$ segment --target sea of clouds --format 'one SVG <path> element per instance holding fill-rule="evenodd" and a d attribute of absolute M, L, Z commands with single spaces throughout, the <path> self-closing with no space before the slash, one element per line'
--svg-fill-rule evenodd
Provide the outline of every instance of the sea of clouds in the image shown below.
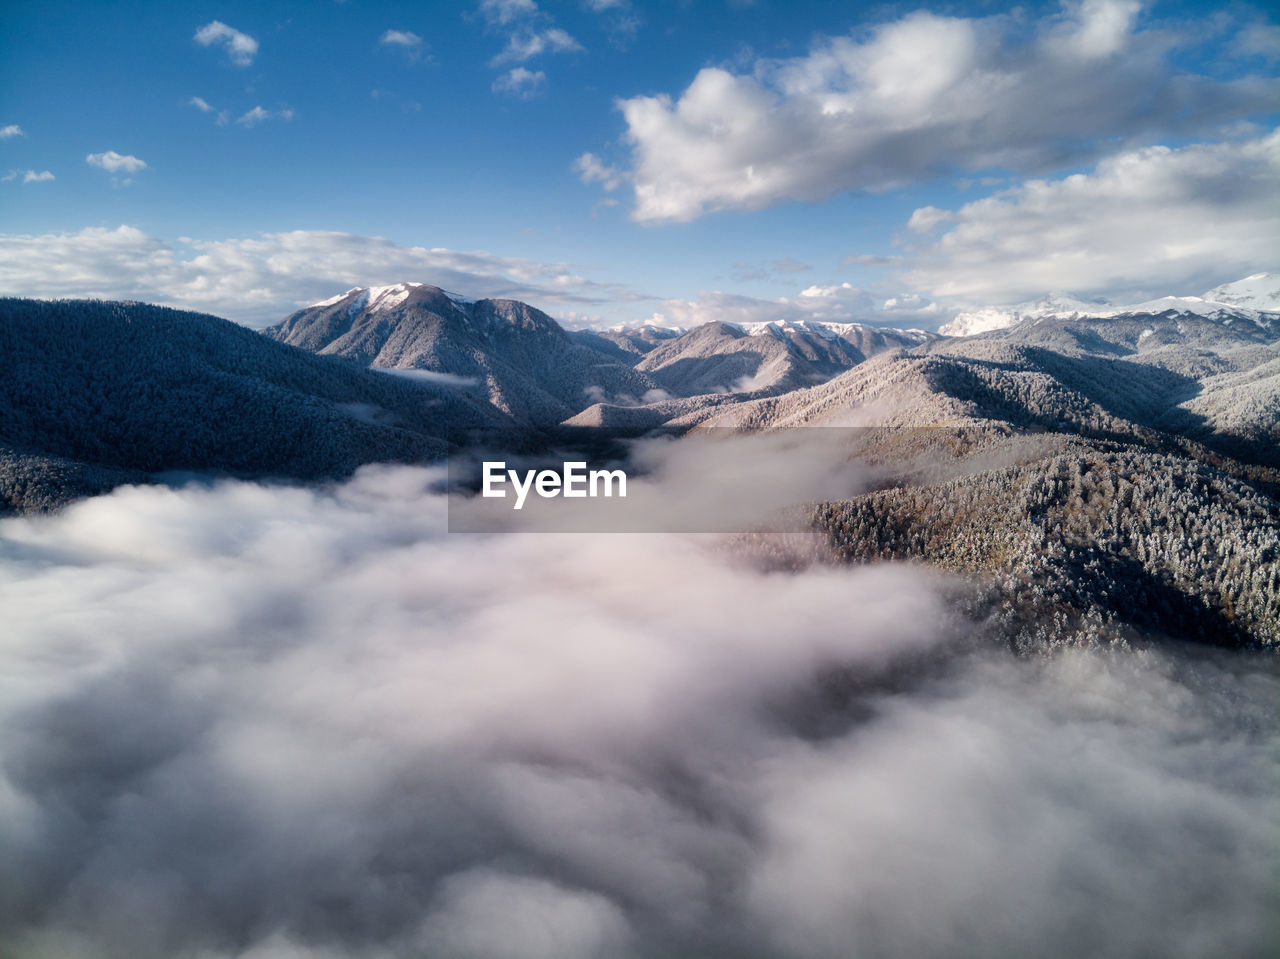
<path fill-rule="evenodd" d="M 1275 802 L 1280 736 L 1276 661 L 1202 652 L 1074 651 L 1017 659 L 951 610 L 948 581 L 917 568 L 890 565 L 768 573 L 710 536 L 559 534 L 449 535 L 436 471 L 378 467 L 323 490 L 240 483 L 121 489 L 54 515 L 0 521 L 0 955 L 31 957 L 566 959 L 648 957 L 1138 956 L 1273 955 L 1280 945 L 1280 804 Z"/>

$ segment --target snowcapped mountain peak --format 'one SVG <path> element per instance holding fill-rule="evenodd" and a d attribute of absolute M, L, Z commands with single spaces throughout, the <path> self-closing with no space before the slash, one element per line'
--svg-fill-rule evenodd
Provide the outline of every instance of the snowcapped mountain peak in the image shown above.
<path fill-rule="evenodd" d="M 356 287 L 322 301 L 308 305 L 307 309 L 333 306 L 355 295 L 355 301 L 351 304 L 351 308 L 357 310 L 365 309 L 374 310 L 390 309 L 404 302 L 413 290 L 425 286 L 420 282 L 404 282 L 386 286 Z"/>
<path fill-rule="evenodd" d="M 319 308 L 335 305 L 341 302 L 352 295 L 363 292 L 363 288 L 353 288 L 324 300 L 307 305 L 306 309 Z"/>
<path fill-rule="evenodd" d="M 1204 294 L 1204 299 L 1236 307 L 1272 313 L 1280 313 L 1280 272 L 1259 272 L 1237 281 L 1220 285 Z"/>

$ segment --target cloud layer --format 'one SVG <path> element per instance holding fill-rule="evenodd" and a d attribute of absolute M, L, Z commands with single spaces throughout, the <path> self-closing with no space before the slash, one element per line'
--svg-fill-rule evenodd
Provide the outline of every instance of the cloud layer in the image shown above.
<path fill-rule="evenodd" d="M 0 292 L 8 295 L 132 299 L 212 312 L 253 326 L 277 322 L 296 309 L 355 286 L 384 285 L 409 280 L 428 282 L 473 297 L 505 297 L 526 300 L 553 313 L 560 307 L 582 307 L 634 296 L 625 290 L 595 283 L 576 273 L 568 263 L 547 263 L 486 253 L 399 246 L 387 240 L 331 231 L 298 231 L 216 241 L 192 240 L 176 247 L 127 225 L 115 229 L 88 228 L 72 233 L 32 236 L 0 235 Z"/>
<path fill-rule="evenodd" d="M 785 200 L 815 201 L 844 190 L 881 190 L 940 175 L 997 168 L 1035 173 L 1090 159 L 1122 143 L 1210 132 L 1236 117 L 1272 112 L 1280 93 L 1280 80 L 1259 75 L 1220 81 L 1180 71 L 1171 64 L 1180 39 L 1175 31 L 1140 28 L 1136 0 L 1085 0 L 1029 26 L 1016 17 L 957 18 L 920 11 L 862 34 L 821 40 L 807 55 L 785 60 L 758 60 L 750 74 L 709 66 L 679 95 L 639 96 L 618 100 L 631 150 L 629 176 L 635 189 L 634 219 L 641 221 L 691 220 L 713 210 L 755 210 Z"/>
<path fill-rule="evenodd" d="M 0 521 L 0 598 L 6 610 L 0 709 L 0 951 L 37 957 L 466 957 L 470 959 L 622 959 L 658 955 L 791 959 L 917 955 L 1263 955 L 1276 945 L 1270 893 L 1280 815 L 1274 802 L 1277 677 L 1237 658 L 1077 653 L 1040 661 L 960 651 L 938 581 L 902 567 L 763 574 L 702 544 L 674 537 L 454 536 L 443 534 L 443 507 L 423 469 L 369 469 L 328 493 L 230 483 L 206 490 L 125 489 L 50 518 Z"/>

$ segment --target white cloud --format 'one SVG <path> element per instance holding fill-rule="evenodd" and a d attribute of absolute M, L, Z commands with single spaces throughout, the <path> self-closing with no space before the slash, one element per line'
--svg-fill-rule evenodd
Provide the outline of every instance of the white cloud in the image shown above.
<path fill-rule="evenodd" d="M 491 66 L 500 66 L 509 63 L 522 63 L 544 53 L 564 53 L 581 51 L 585 49 L 572 36 L 562 29 L 554 27 L 538 31 L 518 31 L 509 37 L 506 48 L 491 60 Z"/>
<path fill-rule="evenodd" d="M 0 235 L 0 293 L 48 298 L 93 296 L 111 299 L 133 299 L 210 312 L 256 326 L 278 321 L 296 309 L 352 287 L 390 284 L 407 280 L 427 282 L 473 297 L 502 297 L 525 300 L 555 314 L 558 308 L 597 304 L 635 298 L 628 290 L 587 280 L 567 264 L 437 248 L 403 247 L 384 239 L 327 231 L 297 231 L 215 241 L 190 240 L 177 247 L 130 226 L 113 229 L 90 227 L 74 233 L 31 235 Z"/>
<path fill-rule="evenodd" d="M 0 127 L 0 140 L 8 139 L 21 136 L 26 136 L 26 134 L 19 125 L 13 124 Z"/>
<path fill-rule="evenodd" d="M 0 952 L 7 955 L 314 959 L 431 956 L 537 959 L 676 957 L 1020 956 L 1143 955 L 1252 955 L 1274 935 L 1274 872 L 1280 813 L 1274 798 L 1279 681 L 1266 662 L 1154 648 L 1013 657 L 947 614 L 944 582 L 902 565 L 764 572 L 728 550 L 670 535 L 449 536 L 434 470 L 373 468 L 323 491 L 228 482 L 206 489 L 126 488 L 47 517 L 0 520 L 0 603 L 5 611 L 0 729 Z M 683 489 L 677 478 L 657 489 L 666 504 Z M 703 485 L 706 466 L 684 481 Z"/>
<path fill-rule="evenodd" d="M 531 17 L 538 13 L 538 8 L 534 0 L 483 0 L 480 4 L 480 10 L 491 24 L 498 25 L 505 25 L 520 19 Z"/>
<path fill-rule="evenodd" d="M 530 99 L 537 95 L 544 87 L 547 78 L 543 71 L 531 71 L 523 67 L 516 67 L 501 75 L 492 82 L 491 89 L 497 93 L 502 93 L 522 99 Z"/>
<path fill-rule="evenodd" d="M 114 173 L 120 173 L 133 174 L 148 167 L 143 160 L 131 155 L 122 155 L 113 150 L 95 154 L 88 154 L 85 161 L 90 165 Z"/>
<path fill-rule="evenodd" d="M 25 184 L 36 182 L 51 182 L 55 180 L 54 174 L 48 170 L 42 171 L 29 170 L 11 170 L 6 174 L 0 177 L 0 182 L 8 182 L 16 180 L 21 176 L 21 182 Z"/>
<path fill-rule="evenodd" d="M 571 168 L 578 173 L 583 183 L 600 182 L 604 190 L 611 192 L 617 188 L 623 180 L 623 176 L 615 167 L 606 165 L 595 155 L 591 153 L 584 153 L 574 163 Z"/>
<path fill-rule="evenodd" d="M 917 209 L 907 226 L 922 237 L 912 249 L 912 266 L 898 279 L 912 288 L 977 304 L 1014 302 L 1057 290 L 1130 302 L 1154 295 L 1198 294 L 1214 285 L 1275 265 L 1280 243 L 1280 137 L 1280 131 L 1241 142 L 1191 145 L 1176 149 L 1160 146 L 1125 152 L 1102 161 L 1092 171 L 1053 180 L 1032 180 L 953 210 Z"/>
<path fill-rule="evenodd" d="M 379 43 L 385 45 L 412 48 L 422 46 L 423 38 L 413 32 L 388 29 L 380 38 Z"/>
<path fill-rule="evenodd" d="M 881 190 L 933 176 L 1000 168 L 1036 173 L 1089 158 L 1123 143 L 1212 131 L 1228 120 L 1271 112 L 1280 96 L 1280 80 L 1266 75 L 1219 80 L 1178 71 L 1173 65 L 1178 33 L 1140 27 L 1133 0 L 1087 0 L 1066 5 L 1062 13 L 1026 27 L 1015 17 L 959 18 L 918 11 L 861 35 L 821 39 L 805 57 L 757 61 L 752 72 L 740 74 L 721 67 L 705 67 L 680 95 L 635 96 L 617 101 L 626 123 L 635 193 L 634 218 L 641 221 L 689 220 L 714 210 L 755 209 L 786 200 L 815 201 L 844 190 Z"/>
<path fill-rule="evenodd" d="M 294 111 L 290 109 L 284 109 L 277 111 L 268 111 L 259 105 L 254 107 L 236 120 L 237 124 L 247 127 L 252 127 L 260 123 L 273 119 L 288 121 L 294 117 Z"/>
<path fill-rule="evenodd" d="M 198 29 L 194 36 L 194 40 L 201 45 L 207 47 L 216 43 L 221 43 L 226 47 L 229 58 L 235 65 L 246 67 L 251 65 L 259 49 L 258 41 L 252 37 L 233 28 L 220 21 L 215 20 Z"/>
<path fill-rule="evenodd" d="M 670 299 L 659 304 L 649 321 L 658 324 L 690 328 L 709 322 L 749 323 L 783 321 L 859 322 L 883 326 L 901 326 L 936 325 L 941 311 L 940 306 L 925 298 L 906 293 L 888 300 L 847 283 L 814 284 L 792 296 L 769 299 L 719 291 L 704 291 L 694 300 Z"/>
<path fill-rule="evenodd" d="M 192 105 L 202 112 L 212 112 L 215 108 L 202 98 L 197 96 L 193 96 L 188 101 L 189 105 Z"/>

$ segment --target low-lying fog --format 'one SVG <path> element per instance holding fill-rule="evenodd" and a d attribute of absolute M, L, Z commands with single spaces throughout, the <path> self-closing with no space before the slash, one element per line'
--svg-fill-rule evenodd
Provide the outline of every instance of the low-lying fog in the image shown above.
<path fill-rule="evenodd" d="M 0 533 L 0 955 L 57 959 L 429 957 L 433 959 L 620 959 L 624 957 L 1265 956 L 1280 950 L 1280 802 L 1276 802 L 1280 688 L 1274 659 L 1183 653 L 1068 652 L 1025 660 L 991 647 L 947 609 L 947 581 L 901 566 L 761 573 L 705 539 L 667 535 L 448 535 L 435 472 L 374 467 L 328 492 L 252 485 L 123 489 L 48 518 L 8 519 Z"/>

